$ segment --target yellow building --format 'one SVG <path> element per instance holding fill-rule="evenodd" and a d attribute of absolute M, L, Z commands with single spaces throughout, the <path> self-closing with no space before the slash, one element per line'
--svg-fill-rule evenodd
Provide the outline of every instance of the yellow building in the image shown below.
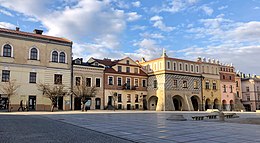
<path fill-rule="evenodd" d="M 178 111 L 184 110 L 193 111 L 202 110 L 201 101 L 202 101 L 201 88 L 201 75 L 199 65 L 197 62 L 168 57 L 164 51 L 162 57 L 148 61 L 142 60 L 139 64 L 147 71 L 148 77 L 148 89 L 147 87 L 148 92 L 147 96 L 148 102 L 148 110 L 165 111 Z"/>
<path fill-rule="evenodd" d="M 0 83 L 0 88 L 5 85 L 9 81 L 15 79 L 17 84 L 20 86 L 17 91 L 16 95 L 10 97 L 11 106 L 15 111 L 19 107 L 21 99 L 23 101 L 23 105 L 27 104 L 31 110 L 50 110 L 51 101 L 47 98 L 42 95 L 43 93 L 38 90 L 37 84 L 41 83 L 53 85 L 58 77 L 60 80 L 58 81 L 64 85 L 66 89 L 71 89 L 71 62 L 72 46 L 72 42 L 67 39 L 43 35 L 42 34 L 43 30 L 34 30 L 34 33 L 23 32 L 16 28 L 16 30 L 12 30 L 0 28 L 0 72 L 2 79 Z M 57 104 L 58 108 L 64 110 L 69 110 L 71 106 L 70 97 L 68 96 L 63 98 L 59 98 Z M 1 96 L 2 104 L 6 104 L 8 99 L 4 93 L 0 91 Z"/>
<path fill-rule="evenodd" d="M 205 110 L 210 109 L 221 109 L 221 93 L 219 69 L 219 61 L 217 61 L 213 59 L 212 60 L 210 59 L 206 60 L 205 58 L 201 59 L 202 58 L 198 58 L 197 61 L 200 65 L 202 77 L 202 86 L 203 102 L 202 102 L 204 111 Z"/>

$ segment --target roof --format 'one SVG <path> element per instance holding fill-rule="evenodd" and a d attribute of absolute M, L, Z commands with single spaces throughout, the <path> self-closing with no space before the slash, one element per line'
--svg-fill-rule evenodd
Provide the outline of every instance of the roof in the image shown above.
<path fill-rule="evenodd" d="M 104 60 L 100 59 L 97 59 L 93 58 L 93 60 L 95 60 L 97 62 L 106 66 L 113 66 L 117 64 L 120 60 L 116 60 L 112 61 L 111 59 L 102 59 Z"/>
<path fill-rule="evenodd" d="M 67 39 L 58 37 L 50 36 L 39 34 L 32 33 L 26 32 L 15 30 L 8 29 L 2 28 L 0 28 L 0 32 L 5 33 L 7 33 L 19 35 L 23 36 L 36 38 L 50 40 L 61 42 L 66 43 L 71 43 L 73 42 Z"/>

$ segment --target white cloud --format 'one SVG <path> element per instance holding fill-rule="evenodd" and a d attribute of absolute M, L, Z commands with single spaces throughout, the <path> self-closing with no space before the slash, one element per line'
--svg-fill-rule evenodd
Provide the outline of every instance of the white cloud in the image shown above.
<path fill-rule="evenodd" d="M 1 28 L 13 29 L 17 26 L 10 23 L 4 22 L 0 22 L 0 28 Z"/>
<path fill-rule="evenodd" d="M 205 6 L 201 6 L 201 8 L 205 13 L 206 14 L 210 16 L 210 14 L 211 16 L 214 11 L 213 9 L 209 7 L 204 5 Z"/>
<path fill-rule="evenodd" d="M 151 39 L 149 38 L 156 39 L 162 39 L 165 37 L 160 33 L 150 33 L 146 32 L 144 33 L 140 33 L 140 35 L 146 39 Z"/>
<path fill-rule="evenodd" d="M 151 16 L 150 21 L 154 22 L 153 26 L 161 30 L 166 32 L 170 32 L 174 30 L 176 28 L 174 27 L 166 26 L 163 22 L 162 20 L 164 19 L 160 16 L 156 16 L 158 15 L 152 17 Z"/>
<path fill-rule="evenodd" d="M 218 10 L 222 10 L 228 8 L 228 5 L 223 6 L 219 7 L 218 6 Z"/>
<path fill-rule="evenodd" d="M 260 7 L 254 7 L 255 11 L 256 10 L 260 9 Z"/>
<path fill-rule="evenodd" d="M 137 2 L 132 2 L 132 5 L 135 7 L 140 7 L 141 6 L 141 2 L 139 1 L 135 1 Z"/>
<path fill-rule="evenodd" d="M 137 14 L 137 12 L 129 12 L 131 13 L 127 13 L 128 18 L 126 19 L 129 21 L 134 21 L 139 19 L 143 16 Z"/>
<path fill-rule="evenodd" d="M 156 12 L 169 12 L 174 13 L 186 10 L 187 8 L 191 7 L 197 3 L 199 1 L 197 0 L 170 0 L 169 3 L 165 4 L 161 7 L 157 8 L 153 7 L 152 10 Z"/>
<path fill-rule="evenodd" d="M 1 9 L 0 8 L 0 13 L 4 14 L 5 15 L 13 17 L 14 15 L 11 13 L 5 10 Z"/>
<path fill-rule="evenodd" d="M 133 25 L 131 28 L 131 30 L 144 30 L 148 27 L 147 26 Z"/>

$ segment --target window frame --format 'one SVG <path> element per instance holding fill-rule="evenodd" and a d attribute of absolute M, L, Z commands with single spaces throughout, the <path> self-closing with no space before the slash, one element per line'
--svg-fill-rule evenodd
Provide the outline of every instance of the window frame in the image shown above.
<path fill-rule="evenodd" d="M 29 83 L 35 83 L 33 84 L 37 83 L 37 72 L 30 72 L 29 75 Z M 31 75 L 35 74 L 35 77 Z"/>
<path fill-rule="evenodd" d="M 108 76 L 108 85 L 113 85 L 114 85 L 114 77 L 112 76 Z M 110 83 L 110 77 L 112 80 L 111 84 Z"/>
<path fill-rule="evenodd" d="M 62 84 L 62 74 L 54 74 L 54 84 L 60 84 L 58 85 Z M 56 79 L 56 76 L 61 76 L 60 80 Z"/>
<path fill-rule="evenodd" d="M 51 53 L 51 62 L 55 63 L 59 63 L 59 52 L 55 50 L 54 49 Z M 57 62 L 55 58 L 55 61 L 54 58 L 53 53 L 56 52 L 57 52 Z M 55 54 L 55 56 L 56 56 L 56 55 Z"/>
<path fill-rule="evenodd" d="M 123 77 L 117 77 L 117 86 L 118 86 L 122 86 L 123 81 L 122 78 Z M 120 85 L 119 84 L 119 79 L 121 79 L 120 84 Z"/>
<path fill-rule="evenodd" d="M 61 51 L 58 55 L 58 59 L 59 63 L 66 63 L 66 53 L 63 51 Z M 61 61 L 61 54 L 64 53 L 64 61 Z M 63 57 L 62 56 L 62 58 L 63 58 Z"/>
<path fill-rule="evenodd" d="M 10 70 L 2 70 L 2 80 L 0 81 L 5 82 L 9 82 L 10 80 L 10 72 L 11 74 Z"/>
<path fill-rule="evenodd" d="M 102 82 L 100 77 L 96 77 L 95 80 L 95 87 L 99 88 L 103 86 L 101 84 Z M 99 79 L 99 86 L 97 86 L 97 79 Z"/>
<path fill-rule="evenodd" d="M 11 44 L 7 43 L 6 43 L 2 45 L 2 53 L 1 53 L 3 57 L 10 58 L 14 57 L 13 56 L 13 46 Z M 5 56 L 5 50 L 4 52 L 5 48 L 6 45 L 9 45 L 11 49 L 10 50 L 10 56 L 8 55 L 9 56 Z"/>
<path fill-rule="evenodd" d="M 88 87 L 92 87 L 92 82 L 93 84 L 92 77 L 86 77 L 86 81 L 85 86 Z M 87 85 L 87 79 L 90 79 L 90 85 Z"/>

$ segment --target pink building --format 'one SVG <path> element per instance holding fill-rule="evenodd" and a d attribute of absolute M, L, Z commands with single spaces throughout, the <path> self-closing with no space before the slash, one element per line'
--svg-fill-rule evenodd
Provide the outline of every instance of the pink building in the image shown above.
<path fill-rule="evenodd" d="M 222 65 L 220 68 L 220 80 L 221 92 L 222 110 L 227 111 L 233 111 L 234 109 L 235 100 L 236 92 L 236 84 L 235 79 L 236 75 L 234 71 L 234 67 L 232 66 L 226 66 Z"/>

